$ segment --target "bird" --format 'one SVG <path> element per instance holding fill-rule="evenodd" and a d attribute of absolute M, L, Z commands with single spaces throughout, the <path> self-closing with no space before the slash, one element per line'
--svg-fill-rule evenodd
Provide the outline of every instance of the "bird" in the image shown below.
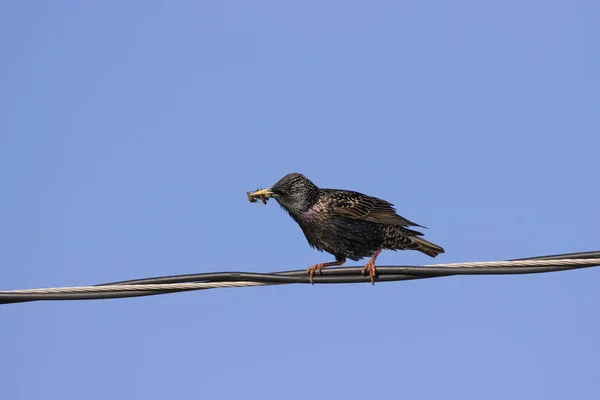
<path fill-rule="evenodd" d="M 416 250 L 433 258 L 446 251 L 443 248 L 424 239 L 422 233 L 411 227 L 426 228 L 397 214 L 395 206 L 388 201 L 351 190 L 329 189 L 319 187 L 301 173 L 294 172 L 286 175 L 269 188 L 246 193 L 251 202 L 262 201 L 265 205 L 271 197 L 278 203 L 300 227 L 311 248 L 329 253 L 335 257 L 335 261 L 319 263 L 306 268 L 311 284 L 315 273 L 322 274 L 321 270 L 327 267 L 343 265 L 349 259 L 356 261 L 370 257 L 361 272 L 364 277 L 369 272 L 370 282 L 374 285 L 377 274 L 375 261 L 383 250 Z"/>

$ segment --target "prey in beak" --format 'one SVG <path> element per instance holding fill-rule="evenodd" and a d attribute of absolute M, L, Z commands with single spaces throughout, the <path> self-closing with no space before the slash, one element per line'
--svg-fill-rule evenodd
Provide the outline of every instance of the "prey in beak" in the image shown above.
<path fill-rule="evenodd" d="M 273 195 L 271 188 L 267 188 L 265 189 L 261 189 L 251 193 L 252 192 L 246 192 L 249 201 L 253 203 L 259 200 L 262 201 L 263 204 L 267 204 L 268 199 Z"/>

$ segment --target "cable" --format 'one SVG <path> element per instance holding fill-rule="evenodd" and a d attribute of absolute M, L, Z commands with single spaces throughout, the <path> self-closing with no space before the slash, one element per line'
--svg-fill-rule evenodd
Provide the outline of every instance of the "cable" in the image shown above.
<path fill-rule="evenodd" d="M 89 286 L 32 289 L 0 291 L 0 304 L 4 304 L 45 300 L 75 300 L 108 299 L 145 296 L 217 288 L 260 286 L 299 283 L 310 283 L 305 270 L 295 270 L 272 273 L 226 272 L 181 275 L 132 280 Z M 384 282 L 431 278 L 458 275 L 479 275 L 524 274 L 554 272 L 596 266 L 600 266 L 600 251 L 534 257 L 505 261 L 434 264 L 419 266 L 377 266 L 378 277 L 377 282 Z M 369 277 L 363 277 L 360 273 L 362 267 L 325 268 L 322 275 L 314 276 L 314 282 L 323 284 L 344 283 L 358 283 L 369 282 Z"/>

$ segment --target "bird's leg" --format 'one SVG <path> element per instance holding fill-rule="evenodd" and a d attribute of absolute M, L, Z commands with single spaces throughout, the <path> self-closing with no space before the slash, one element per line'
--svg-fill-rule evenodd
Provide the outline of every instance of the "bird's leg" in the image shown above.
<path fill-rule="evenodd" d="M 365 275 L 368 270 L 369 272 L 371 282 L 374 286 L 374 279 L 377 274 L 375 265 L 375 261 L 378 256 L 382 251 L 382 249 L 378 249 L 374 254 L 372 257 L 363 268 L 361 272 L 363 276 L 364 275 Z"/>
<path fill-rule="evenodd" d="M 336 261 L 316 264 L 308 268 L 307 267 L 307 272 L 309 275 L 309 279 L 311 284 L 314 284 L 313 280 L 313 276 L 316 270 L 319 274 L 321 274 L 321 270 L 326 267 L 335 266 L 340 266 L 344 264 L 346 260 L 345 258 L 336 257 Z"/>

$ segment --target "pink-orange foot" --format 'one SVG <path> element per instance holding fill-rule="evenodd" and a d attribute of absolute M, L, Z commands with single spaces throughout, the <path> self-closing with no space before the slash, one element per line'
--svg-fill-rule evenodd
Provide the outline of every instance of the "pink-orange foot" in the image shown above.
<path fill-rule="evenodd" d="M 368 270 L 369 274 L 372 285 L 374 285 L 375 279 L 377 275 L 377 273 L 375 265 L 375 261 L 378 255 L 381 253 L 382 249 L 378 249 L 372 257 L 363 268 L 361 272 L 363 276 L 366 275 L 366 274 Z"/>
<path fill-rule="evenodd" d="M 321 275 L 321 270 L 326 267 L 333 266 L 339 266 L 345 263 L 345 259 L 337 259 L 336 261 L 332 262 L 322 263 L 316 264 L 310 267 L 306 270 L 309 276 L 310 284 L 314 284 L 313 280 L 313 276 L 315 272 L 317 272 Z"/>
<path fill-rule="evenodd" d="M 313 276 L 315 272 L 319 272 L 317 273 L 321 274 L 321 269 L 324 268 L 324 264 L 322 264 L 324 263 L 316 264 L 306 269 L 309 276 L 310 283 L 313 284 L 314 284 L 313 280 Z"/>

